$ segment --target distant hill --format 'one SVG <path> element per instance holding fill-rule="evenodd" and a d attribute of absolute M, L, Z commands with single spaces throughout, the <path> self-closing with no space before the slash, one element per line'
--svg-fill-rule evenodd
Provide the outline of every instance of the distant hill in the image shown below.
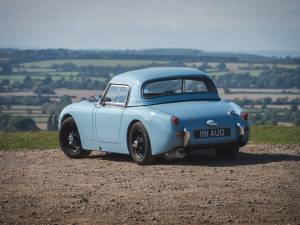
<path fill-rule="evenodd" d="M 272 57 L 255 54 L 243 53 L 213 52 L 209 52 L 195 49 L 167 48 L 158 48 L 154 49 L 150 49 L 134 50 L 130 49 L 124 50 L 84 50 L 62 49 L 0 49 L 0 63 L 5 60 L 14 63 L 21 63 L 35 61 L 59 59 L 127 59 L 150 60 L 165 60 L 170 61 L 193 62 L 205 61 L 214 62 L 233 62 L 256 63 L 267 63 L 272 64 L 279 63 L 300 64 L 300 57 L 296 58 L 287 57 L 285 58 Z"/>

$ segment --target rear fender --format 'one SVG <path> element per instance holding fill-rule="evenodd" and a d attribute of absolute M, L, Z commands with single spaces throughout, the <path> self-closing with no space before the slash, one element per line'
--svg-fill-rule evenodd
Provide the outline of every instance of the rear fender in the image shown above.
<path fill-rule="evenodd" d="M 177 146 L 183 144 L 181 139 L 176 140 L 176 130 L 171 122 L 171 117 L 169 114 L 161 112 L 157 110 L 152 110 L 145 107 L 129 107 L 124 110 L 120 130 L 121 133 L 120 138 L 120 145 L 128 147 L 127 140 L 129 130 L 131 125 L 136 121 L 142 122 L 146 129 L 148 133 L 151 142 L 152 154 L 155 155 L 161 154 L 166 152 Z"/>

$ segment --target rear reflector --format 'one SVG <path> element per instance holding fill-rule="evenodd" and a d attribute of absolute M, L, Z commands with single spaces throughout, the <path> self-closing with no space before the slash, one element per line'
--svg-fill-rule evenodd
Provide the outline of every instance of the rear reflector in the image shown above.
<path fill-rule="evenodd" d="M 179 118 L 175 116 L 172 116 L 171 119 L 172 124 L 175 126 L 179 124 Z"/>
<path fill-rule="evenodd" d="M 243 120 L 248 120 L 248 112 L 241 112 L 241 116 Z"/>

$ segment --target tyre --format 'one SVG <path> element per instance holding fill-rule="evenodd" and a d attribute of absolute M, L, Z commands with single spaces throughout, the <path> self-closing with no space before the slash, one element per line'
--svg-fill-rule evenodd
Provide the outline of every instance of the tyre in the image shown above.
<path fill-rule="evenodd" d="M 146 129 L 142 123 L 141 122 L 137 122 L 132 125 L 132 126 L 129 132 L 128 139 L 128 145 L 129 151 L 133 159 L 137 164 L 142 165 L 152 164 L 154 161 L 154 157 L 152 156 L 151 145 L 148 133 Z"/>
<path fill-rule="evenodd" d="M 239 147 L 235 145 L 229 145 L 227 146 L 215 148 L 215 151 L 217 155 L 218 156 L 222 158 L 233 158 L 237 156 L 239 152 Z"/>
<path fill-rule="evenodd" d="M 62 151 L 69 157 L 72 158 L 81 158 L 87 156 L 91 153 L 91 151 L 85 150 L 82 149 L 81 142 L 78 130 L 75 122 L 73 118 L 69 117 L 62 122 L 61 127 L 59 133 L 59 140 Z"/>

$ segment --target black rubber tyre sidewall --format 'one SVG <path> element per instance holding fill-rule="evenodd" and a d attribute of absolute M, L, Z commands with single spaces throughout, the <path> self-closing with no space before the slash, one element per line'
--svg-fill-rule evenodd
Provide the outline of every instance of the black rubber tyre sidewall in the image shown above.
<path fill-rule="evenodd" d="M 150 139 L 147 131 L 142 122 L 137 122 L 133 124 L 129 132 L 128 139 L 128 148 L 131 155 L 133 159 L 137 164 L 142 165 L 148 165 L 153 163 L 154 162 L 154 158 L 152 154 Z M 145 152 L 143 156 L 144 157 L 139 157 L 136 153 L 132 148 L 131 143 L 132 145 L 132 139 L 133 133 L 136 129 L 137 130 L 141 132 L 143 134 L 145 143 Z"/>
<path fill-rule="evenodd" d="M 65 154 L 66 155 L 71 158 L 81 158 L 87 156 L 92 152 L 90 151 L 81 149 L 83 148 L 81 147 L 80 147 L 80 151 L 74 152 L 65 142 L 65 135 L 68 135 L 70 131 L 70 130 L 75 129 L 78 134 L 80 140 L 80 138 L 79 133 L 75 122 L 73 118 L 71 117 L 69 117 L 62 122 L 59 132 L 59 140 L 60 146 L 62 150 Z M 81 146 L 81 140 L 80 142 L 80 146 Z"/>

